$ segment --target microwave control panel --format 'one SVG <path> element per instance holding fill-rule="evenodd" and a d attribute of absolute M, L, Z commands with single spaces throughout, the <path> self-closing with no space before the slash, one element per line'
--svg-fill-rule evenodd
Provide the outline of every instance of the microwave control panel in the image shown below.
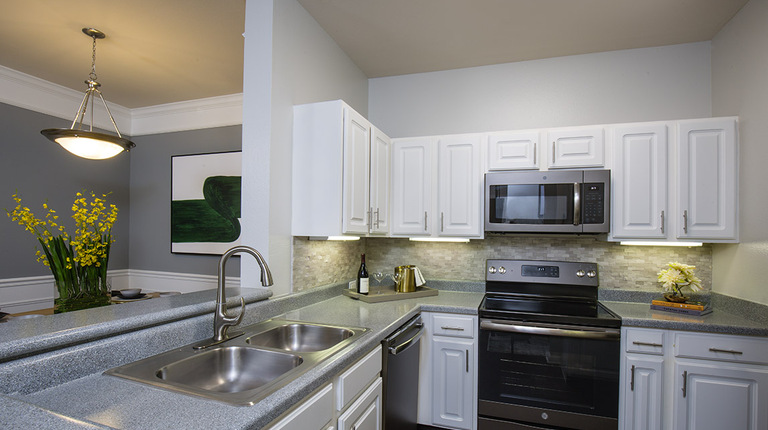
<path fill-rule="evenodd" d="M 583 196 L 583 201 L 582 224 L 601 224 L 605 222 L 604 203 L 604 183 L 585 183 L 582 190 Z"/>

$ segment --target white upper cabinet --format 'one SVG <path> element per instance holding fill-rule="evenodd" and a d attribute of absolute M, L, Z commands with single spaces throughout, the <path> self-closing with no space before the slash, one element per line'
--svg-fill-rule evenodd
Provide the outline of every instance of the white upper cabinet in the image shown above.
<path fill-rule="evenodd" d="M 522 131 L 518 132 L 502 132 L 490 133 L 488 139 L 488 170 L 511 170 L 538 169 L 537 156 L 539 132 L 535 131 Z"/>
<path fill-rule="evenodd" d="M 407 139 L 395 139 L 392 144 L 392 235 L 420 236 L 430 235 L 432 204 L 432 156 L 436 138 L 409 138 Z"/>
<path fill-rule="evenodd" d="M 370 203 L 371 219 L 370 234 L 388 234 L 390 230 L 390 195 L 391 173 L 391 152 L 392 148 L 391 139 L 378 129 L 372 126 L 370 153 Z"/>
<path fill-rule="evenodd" d="M 679 174 L 678 217 L 677 237 L 691 239 L 737 240 L 738 171 L 737 167 L 736 118 L 714 118 L 679 122 L 677 149 L 678 155 L 677 166 Z"/>
<path fill-rule="evenodd" d="M 547 142 L 550 153 L 548 157 L 548 168 L 570 168 L 593 167 L 603 167 L 605 164 L 604 131 L 602 127 L 576 127 L 572 128 L 564 128 L 547 131 Z"/>
<path fill-rule="evenodd" d="M 345 105 L 343 109 L 344 132 L 343 141 L 344 160 L 343 179 L 343 233 L 356 233 L 364 235 L 368 233 L 370 217 L 369 207 L 369 192 L 371 132 L 371 125 L 364 117 Z"/>
<path fill-rule="evenodd" d="M 668 188 L 667 164 L 668 156 L 667 124 L 650 123 L 646 124 L 617 126 L 613 130 L 613 162 L 612 237 L 619 239 L 637 238 L 652 239 L 666 239 L 668 230 L 665 220 L 669 215 L 667 192 Z"/>
<path fill-rule="evenodd" d="M 387 235 L 389 230 L 390 139 L 362 116 L 340 100 L 294 106 L 292 194 L 292 234 L 296 236 L 334 236 L 344 234 L 360 235 L 375 234 Z"/>
<path fill-rule="evenodd" d="M 611 126 L 610 143 L 613 153 L 612 240 L 630 240 L 635 239 L 718 242 L 738 242 L 738 171 L 736 117 L 689 120 L 664 123 L 639 123 Z"/>
<path fill-rule="evenodd" d="M 463 135 L 461 136 L 440 137 L 438 144 L 438 227 L 437 234 L 441 236 L 476 237 L 482 236 L 483 184 L 483 174 L 481 156 L 481 135 Z"/>
<path fill-rule="evenodd" d="M 393 236 L 443 236 L 469 238 L 483 238 L 482 215 L 482 193 L 483 175 L 482 144 L 484 135 L 477 134 L 395 139 L 392 145 L 392 225 L 391 232 Z"/>

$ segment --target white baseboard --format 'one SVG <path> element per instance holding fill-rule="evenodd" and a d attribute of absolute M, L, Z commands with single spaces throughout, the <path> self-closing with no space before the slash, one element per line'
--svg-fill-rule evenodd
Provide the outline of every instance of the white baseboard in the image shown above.
<path fill-rule="evenodd" d="M 108 275 L 113 291 L 128 288 L 139 288 L 149 291 L 174 291 L 185 293 L 217 288 L 217 277 L 212 275 L 205 275 L 181 273 L 123 269 L 119 270 L 109 271 Z M 53 302 L 55 295 L 54 277 L 49 275 L 32 277 L 0 279 L 0 311 L 8 313 L 18 313 L 53 307 Z M 240 287 L 240 277 L 226 277 L 226 287 Z"/>

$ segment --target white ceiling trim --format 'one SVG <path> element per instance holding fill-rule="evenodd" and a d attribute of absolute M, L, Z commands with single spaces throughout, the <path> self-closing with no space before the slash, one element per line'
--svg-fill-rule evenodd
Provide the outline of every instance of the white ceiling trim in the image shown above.
<path fill-rule="evenodd" d="M 133 109 L 131 110 L 132 120 L 131 136 L 143 135 L 235 125 L 242 125 L 243 111 L 243 94 L 238 94 L 229 95 L 186 101 Z"/>
<path fill-rule="evenodd" d="M 122 133 L 132 136 L 162 133 L 242 124 L 242 94 L 230 95 L 131 109 L 106 101 Z M 84 97 L 85 84 L 82 93 L 65 87 L 0 65 L 0 102 L 71 121 Z M 94 126 L 109 131 L 114 129 L 104 109 L 96 109 L 94 117 Z"/>
<path fill-rule="evenodd" d="M 83 83 L 83 91 L 79 92 L 65 87 L 0 65 L 0 102 L 45 114 L 72 121 L 83 98 L 87 87 Z M 130 109 L 111 103 L 107 102 L 118 126 L 123 128 L 122 132 L 129 134 L 131 119 Z M 106 130 L 114 129 L 102 105 L 101 109 L 96 109 L 94 117 L 94 126 Z"/>

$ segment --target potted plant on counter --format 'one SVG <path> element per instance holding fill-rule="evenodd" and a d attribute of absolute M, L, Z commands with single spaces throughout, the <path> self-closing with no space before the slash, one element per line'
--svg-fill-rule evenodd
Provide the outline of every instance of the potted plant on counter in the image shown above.
<path fill-rule="evenodd" d="M 687 288 L 693 291 L 697 291 L 701 289 L 701 281 L 694 273 L 695 266 L 688 265 L 676 262 L 670 262 L 667 269 L 661 270 L 658 274 L 658 282 L 660 282 L 665 292 L 664 295 L 665 299 L 672 302 L 686 302 L 689 298 L 682 291 Z"/>
<path fill-rule="evenodd" d="M 67 234 L 65 227 L 59 223 L 57 212 L 44 203 L 42 208 L 48 212 L 42 219 L 37 218 L 29 208 L 23 205 L 17 193 L 12 196 L 17 206 L 11 211 L 6 210 L 9 217 L 34 235 L 43 249 L 36 252 L 38 260 L 51 269 L 59 297 L 54 299 L 54 312 L 59 313 L 111 304 L 111 294 L 107 279 L 107 268 L 111 245 L 114 241 L 111 232 L 112 227 L 117 218 L 118 208 L 113 204 L 108 205 L 106 193 L 97 198 L 95 192 L 90 192 L 90 200 L 79 191 L 71 207 L 76 228 L 73 236 Z"/>

